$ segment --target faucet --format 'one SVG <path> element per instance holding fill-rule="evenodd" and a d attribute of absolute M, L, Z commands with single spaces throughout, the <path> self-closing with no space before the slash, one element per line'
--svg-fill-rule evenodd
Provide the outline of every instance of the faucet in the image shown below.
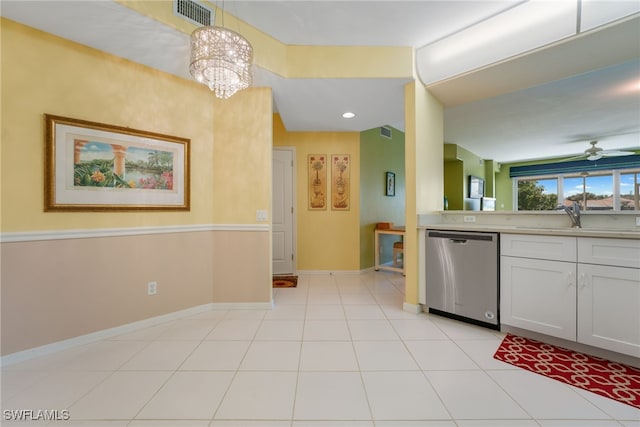
<path fill-rule="evenodd" d="M 558 205 L 557 210 L 564 210 L 569 216 L 571 220 L 572 226 L 574 228 L 581 228 L 580 206 L 576 201 L 571 208 L 564 205 Z"/>

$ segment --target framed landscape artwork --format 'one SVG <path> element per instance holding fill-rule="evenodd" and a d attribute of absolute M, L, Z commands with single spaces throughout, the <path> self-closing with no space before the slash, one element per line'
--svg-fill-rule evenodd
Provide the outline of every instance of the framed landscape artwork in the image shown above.
<path fill-rule="evenodd" d="M 45 114 L 45 211 L 185 210 L 190 210 L 190 139 L 182 138 L 123 127 Z"/>

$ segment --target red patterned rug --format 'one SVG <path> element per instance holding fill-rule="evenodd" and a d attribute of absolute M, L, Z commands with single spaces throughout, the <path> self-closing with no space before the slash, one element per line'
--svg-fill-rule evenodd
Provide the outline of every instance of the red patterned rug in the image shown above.
<path fill-rule="evenodd" d="M 273 278 L 273 283 L 272 288 L 284 288 L 297 287 L 297 283 L 298 277 L 296 276 L 284 276 L 275 275 Z"/>
<path fill-rule="evenodd" d="M 502 361 L 554 379 L 640 409 L 640 369 L 562 348 L 525 338 L 508 334 L 495 353 L 494 358 Z"/>

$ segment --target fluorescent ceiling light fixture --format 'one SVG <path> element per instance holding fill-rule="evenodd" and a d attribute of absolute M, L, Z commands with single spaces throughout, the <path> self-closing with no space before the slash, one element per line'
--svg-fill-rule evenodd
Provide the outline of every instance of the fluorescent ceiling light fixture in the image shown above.
<path fill-rule="evenodd" d="M 581 7 L 580 30 L 582 32 L 589 30 L 608 23 L 634 14 L 640 12 L 640 2 L 631 0 L 613 1 L 591 0 L 581 0 Z"/>
<path fill-rule="evenodd" d="M 348 119 L 354 118 L 357 115 L 354 113 L 349 111 L 342 114 L 342 116 L 343 118 Z"/>
<path fill-rule="evenodd" d="M 576 34 L 576 25 L 578 6 L 577 0 L 557 0 L 552 2 L 545 0 L 533 0 L 519 5 L 446 38 L 417 50 L 416 65 L 421 81 L 426 85 L 440 81 L 523 53 L 549 44 Z"/>

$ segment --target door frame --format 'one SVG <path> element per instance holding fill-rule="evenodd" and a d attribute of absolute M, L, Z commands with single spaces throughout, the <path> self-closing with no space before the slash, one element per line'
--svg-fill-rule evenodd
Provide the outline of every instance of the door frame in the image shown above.
<path fill-rule="evenodd" d="M 297 199 L 297 167 L 296 146 L 274 146 L 272 151 L 289 151 L 292 155 L 292 181 L 291 185 L 292 191 L 292 205 L 293 210 L 292 219 L 292 252 L 293 256 L 292 265 L 292 273 L 293 275 L 297 274 L 297 212 L 298 208 Z M 273 233 L 273 228 L 271 228 L 270 233 Z M 273 204 L 273 193 L 271 203 Z M 273 162 L 273 154 L 272 156 L 272 164 Z M 272 192 L 273 190 L 273 184 L 272 186 Z M 272 263 L 273 265 L 273 258 Z"/>

